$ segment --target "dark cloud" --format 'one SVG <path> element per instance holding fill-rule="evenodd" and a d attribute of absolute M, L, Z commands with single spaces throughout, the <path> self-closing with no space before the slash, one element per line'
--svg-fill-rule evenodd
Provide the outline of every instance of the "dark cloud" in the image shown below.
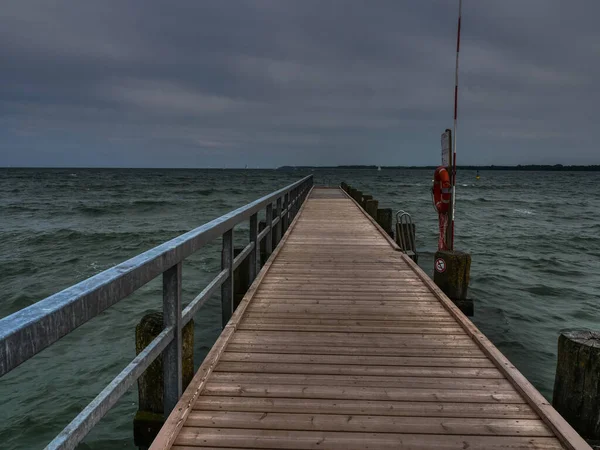
<path fill-rule="evenodd" d="M 178 166 L 182 167 L 249 166 L 272 167 L 284 164 L 437 164 L 440 132 L 452 124 L 455 34 L 457 2 L 444 0 L 415 2 L 331 0 L 323 1 L 108 1 L 96 2 L 15 0 L 4 3 L 0 23 L 0 165 Z M 565 0 L 464 0 L 458 145 L 460 162 L 478 164 L 557 163 L 600 163 L 593 132 L 600 100 L 600 33 L 596 24 L 600 8 L 598 0 L 572 2 Z"/>

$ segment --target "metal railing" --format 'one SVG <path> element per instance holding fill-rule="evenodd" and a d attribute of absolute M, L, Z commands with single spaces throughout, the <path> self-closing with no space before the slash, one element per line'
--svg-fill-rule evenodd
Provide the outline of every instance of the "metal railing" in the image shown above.
<path fill-rule="evenodd" d="M 73 449 L 143 373 L 157 357 L 164 353 L 164 412 L 166 417 L 175 406 L 182 393 L 182 329 L 192 318 L 203 304 L 220 288 L 221 294 L 223 328 L 234 312 L 233 286 L 235 269 L 248 257 L 250 284 L 256 278 L 260 265 L 260 244 L 264 238 L 267 255 L 273 251 L 272 232 L 278 242 L 303 203 L 314 182 L 311 175 L 143 253 L 0 320 L 0 377 L 129 295 L 158 276 L 163 274 L 163 331 L 118 374 L 102 391 L 46 448 L 51 449 Z M 221 270 L 199 294 L 182 310 L 182 261 L 218 237 L 222 237 L 222 251 Z M 244 220 L 249 220 L 249 243 L 237 257 L 233 257 L 233 228 Z M 266 228 L 258 233 L 258 212 L 266 208 Z M 273 215 L 273 201 L 277 207 Z"/>
<path fill-rule="evenodd" d="M 408 255 L 411 259 L 416 260 L 417 250 L 416 251 L 415 227 L 410 214 L 400 209 L 396 214 L 396 234 L 397 238 L 396 240 L 402 251 Z"/>

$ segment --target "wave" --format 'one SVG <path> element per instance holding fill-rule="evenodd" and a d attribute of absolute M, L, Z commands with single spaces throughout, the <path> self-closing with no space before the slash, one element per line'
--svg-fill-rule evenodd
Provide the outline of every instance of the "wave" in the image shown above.
<path fill-rule="evenodd" d="M 172 201 L 160 200 L 135 200 L 130 203 L 130 204 L 134 206 L 165 206 L 173 204 L 173 202 Z"/>
<path fill-rule="evenodd" d="M 208 188 L 206 189 L 202 189 L 176 190 L 172 191 L 174 194 L 179 195 L 190 195 L 207 196 L 211 195 L 216 192 L 218 192 L 214 189 L 212 188 Z"/>
<path fill-rule="evenodd" d="M 59 229 L 51 232 L 44 232 L 36 234 L 35 236 L 28 240 L 27 244 L 32 245 L 40 245 L 56 243 L 62 240 L 78 241 L 84 244 L 94 244 L 112 242 L 118 242 L 126 245 L 134 242 L 138 243 L 146 241 L 156 242 L 156 245 L 185 233 L 190 230 L 175 230 L 157 229 L 150 232 L 127 231 L 123 232 L 109 231 L 102 232 L 92 231 L 83 231 L 68 229 Z"/>
<path fill-rule="evenodd" d="M 105 214 L 110 213 L 112 212 L 110 207 L 100 207 L 86 206 L 82 206 L 77 208 L 76 207 L 76 211 L 83 214 L 84 215 L 93 216 L 97 216 Z"/>

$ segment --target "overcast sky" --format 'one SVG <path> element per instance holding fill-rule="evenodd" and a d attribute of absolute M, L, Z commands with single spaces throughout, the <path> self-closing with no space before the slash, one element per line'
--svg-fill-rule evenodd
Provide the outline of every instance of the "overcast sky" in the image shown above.
<path fill-rule="evenodd" d="M 0 18 L 0 166 L 207 167 L 356 164 L 409 165 L 437 164 L 440 159 L 440 133 L 452 123 L 457 1 L 449 0 L 342 0 L 202 1 L 108 0 L 86 1 L 4 0 Z M 458 162 L 463 164 L 600 163 L 598 144 L 600 95 L 600 0 L 464 0 L 460 64 Z"/>

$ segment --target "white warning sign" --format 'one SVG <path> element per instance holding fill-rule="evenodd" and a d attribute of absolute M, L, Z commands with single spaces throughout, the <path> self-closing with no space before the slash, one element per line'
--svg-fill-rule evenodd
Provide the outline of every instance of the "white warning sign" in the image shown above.
<path fill-rule="evenodd" d="M 439 258 L 435 260 L 435 265 L 434 263 L 435 269 L 438 273 L 444 273 L 446 270 L 446 263 L 444 259 L 443 258 Z"/>

